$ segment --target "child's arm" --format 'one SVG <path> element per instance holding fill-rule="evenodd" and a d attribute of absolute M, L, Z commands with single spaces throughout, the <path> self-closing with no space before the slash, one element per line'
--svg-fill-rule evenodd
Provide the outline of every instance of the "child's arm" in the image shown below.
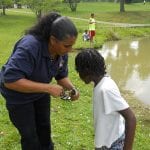
<path fill-rule="evenodd" d="M 136 126 L 136 119 L 134 114 L 130 108 L 127 108 L 127 109 L 119 111 L 120 114 L 124 117 L 125 121 L 125 141 L 123 150 L 132 150 L 132 149 L 134 138 Z"/>

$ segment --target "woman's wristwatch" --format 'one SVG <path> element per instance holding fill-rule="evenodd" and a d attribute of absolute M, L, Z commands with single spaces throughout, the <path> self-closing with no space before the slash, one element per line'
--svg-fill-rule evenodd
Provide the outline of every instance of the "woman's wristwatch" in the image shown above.
<path fill-rule="evenodd" d="M 73 96 L 77 94 L 77 91 L 75 87 L 70 90 L 70 95 Z"/>

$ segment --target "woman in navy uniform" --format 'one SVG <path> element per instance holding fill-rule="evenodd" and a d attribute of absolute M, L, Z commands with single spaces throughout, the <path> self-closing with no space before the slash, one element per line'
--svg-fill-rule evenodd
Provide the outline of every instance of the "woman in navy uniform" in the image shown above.
<path fill-rule="evenodd" d="M 78 91 L 74 87 L 74 86 L 68 77 L 68 52 L 72 51 L 72 46 L 74 45 L 78 35 L 77 30 L 74 24 L 69 19 L 58 14 L 53 12 L 48 14 L 44 16 L 32 27 L 28 30 L 25 31 L 25 35 L 15 44 L 13 51 L 7 62 L 1 69 L 1 84 L 0 89 L 2 94 L 6 101 L 6 106 L 8 110 L 10 119 L 13 124 L 18 130 L 21 137 L 21 142 L 22 150 L 54 150 L 54 145 L 51 138 L 50 108 L 50 96 L 57 97 L 63 95 L 65 89 L 75 91 L 71 96 L 71 99 L 74 100 L 78 99 L 79 95 Z M 57 84 L 50 83 L 53 77 L 57 80 Z"/>

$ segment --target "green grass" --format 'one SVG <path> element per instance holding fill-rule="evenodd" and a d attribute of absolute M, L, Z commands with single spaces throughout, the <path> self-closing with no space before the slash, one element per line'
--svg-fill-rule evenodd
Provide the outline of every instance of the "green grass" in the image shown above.
<path fill-rule="evenodd" d="M 69 11 L 63 11 L 63 13 L 70 16 L 74 16 L 88 19 L 90 17 L 90 13 L 95 13 L 95 16 L 96 20 L 108 21 L 113 22 L 131 23 L 150 23 L 150 3 L 147 3 L 147 5 L 143 5 L 142 3 L 130 4 L 126 5 L 125 3 L 125 11 L 124 13 L 120 13 L 119 11 L 120 3 L 114 3 L 100 2 L 98 3 L 79 3 L 77 8 L 77 12 L 71 13 L 70 12 L 69 8 L 65 8 Z M 61 11 L 61 8 L 58 8 L 59 11 Z"/>
<path fill-rule="evenodd" d="M 14 43 L 18 38 L 22 36 L 25 29 L 31 26 L 31 24 L 35 21 L 35 17 L 32 15 L 30 15 L 30 17 L 26 14 L 22 14 L 20 15 L 15 13 L 11 13 L 7 12 L 9 13 L 5 16 L 0 16 L 0 49 L 1 51 L 0 56 L 8 57 L 11 51 L 12 51 L 12 47 Z M 2 60 L 3 59 L 0 59 L 0 65 Z"/>
<path fill-rule="evenodd" d="M 92 102 L 91 98 L 92 94 L 92 85 L 86 85 L 79 79 L 78 75 L 74 70 L 74 62 L 75 52 L 69 54 L 69 76 L 73 82 L 80 92 L 80 100 L 73 102 L 69 102 L 54 98 L 52 100 L 52 133 L 53 139 L 55 143 L 56 150 L 92 150 L 94 145 L 93 142 L 94 135 L 93 134 L 93 129 Z M 108 21 L 115 22 L 138 23 L 150 23 L 150 6 L 148 2 L 146 5 L 138 4 L 125 5 L 126 10 L 127 12 L 120 14 L 119 11 L 119 5 L 112 3 L 80 3 L 78 6 L 77 12 L 75 13 L 70 12 L 69 8 L 63 8 L 59 6 L 58 10 L 63 14 L 69 16 L 83 18 L 89 18 L 90 13 L 93 12 L 96 14 L 96 20 Z M 23 35 L 23 31 L 30 26 L 36 21 L 34 14 L 25 14 L 23 9 L 22 13 L 18 13 L 9 11 L 6 11 L 7 16 L 0 16 L 0 67 L 4 64 L 8 58 L 12 50 L 14 43 L 18 39 Z M 122 91 L 125 98 L 128 99 L 131 106 L 135 112 L 138 120 L 137 125 L 136 136 L 134 146 L 134 150 L 146 150 L 150 149 L 149 142 L 150 144 L 150 134 L 149 109 L 147 109 L 140 104 L 133 100 L 132 94 Z M 19 134 L 18 133 L 9 120 L 7 111 L 6 111 L 4 99 L 0 95 L 0 150 L 20 150 Z M 114 40 L 117 36 L 117 38 L 122 39 L 132 36 L 150 36 L 150 28 L 121 28 L 107 27 L 104 25 L 98 24 L 97 26 L 96 47 L 100 47 L 105 41 L 110 40 Z M 82 42 L 81 37 L 82 32 L 87 28 L 88 22 L 85 21 L 73 20 L 77 26 L 79 32 L 79 36 L 75 46 L 75 48 L 81 49 L 79 48 L 89 47 L 89 42 Z"/>
<path fill-rule="evenodd" d="M 71 12 L 69 8 L 65 6 L 63 8 L 61 7 L 56 8 L 58 11 L 67 16 L 75 17 L 80 18 L 89 19 L 91 13 L 95 13 L 95 19 L 98 21 L 116 22 L 121 23 L 143 24 L 150 24 L 150 2 L 145 5 L 142 3 L 131 4 L 125 5 L 125 8 L 126 12 L 122 13 L 119 12 L 119 3 L 97 2 L 99 3 L 79 3 L 76 12 Z M 117 38 L 118 39 L 123 39 L 124 37 L 135 36 L 137 37 L 150 35 L 150 28 L 146 28 L 142 27 L 140 29 L 134 28 L 116 28 L 112 27 L 110 28 L 109 29 L 107 25 L 98 24 L 97 22 L 96 29 L 96 39 L 95 48 L 101 47 L 102 44 L 106 41 L 113 40 Z M 73 20 L 78 28 L 79 32 L 79 37 L 76 44 L 75 48 L 81 49 L 82 48 L 89 47 L 89 43 L 84 42 L 80 42 L 82 41 L 82 34 L 86 28 L 87 30 L 88 28 L 88 21 L 81 21 L 74 19 Z M 64 10 L 65 7 L 65 12 Z"/>

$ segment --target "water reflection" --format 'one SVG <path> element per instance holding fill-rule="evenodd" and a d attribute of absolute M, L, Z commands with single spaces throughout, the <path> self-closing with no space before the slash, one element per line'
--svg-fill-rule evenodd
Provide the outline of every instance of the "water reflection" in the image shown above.
<path fill-rule="evenodd" d="M 101 48 L 100 52 L 104 57 L 106 61 L 109 74 L 111 74 L 112 78 L 116 81 L 119 86 L 120 87 L 131 91 L 135 93 L 135 97 L 145 103 L 150 105 L 150 92 L 147 91 L 150 89 L 150 49 L 149 51 L 150 45 L 150 38 L 143 38 L 134 40 L 136 39 L 125 40 L 114 42 L 109 42 L 103 45 L 102 50 Z"/>

